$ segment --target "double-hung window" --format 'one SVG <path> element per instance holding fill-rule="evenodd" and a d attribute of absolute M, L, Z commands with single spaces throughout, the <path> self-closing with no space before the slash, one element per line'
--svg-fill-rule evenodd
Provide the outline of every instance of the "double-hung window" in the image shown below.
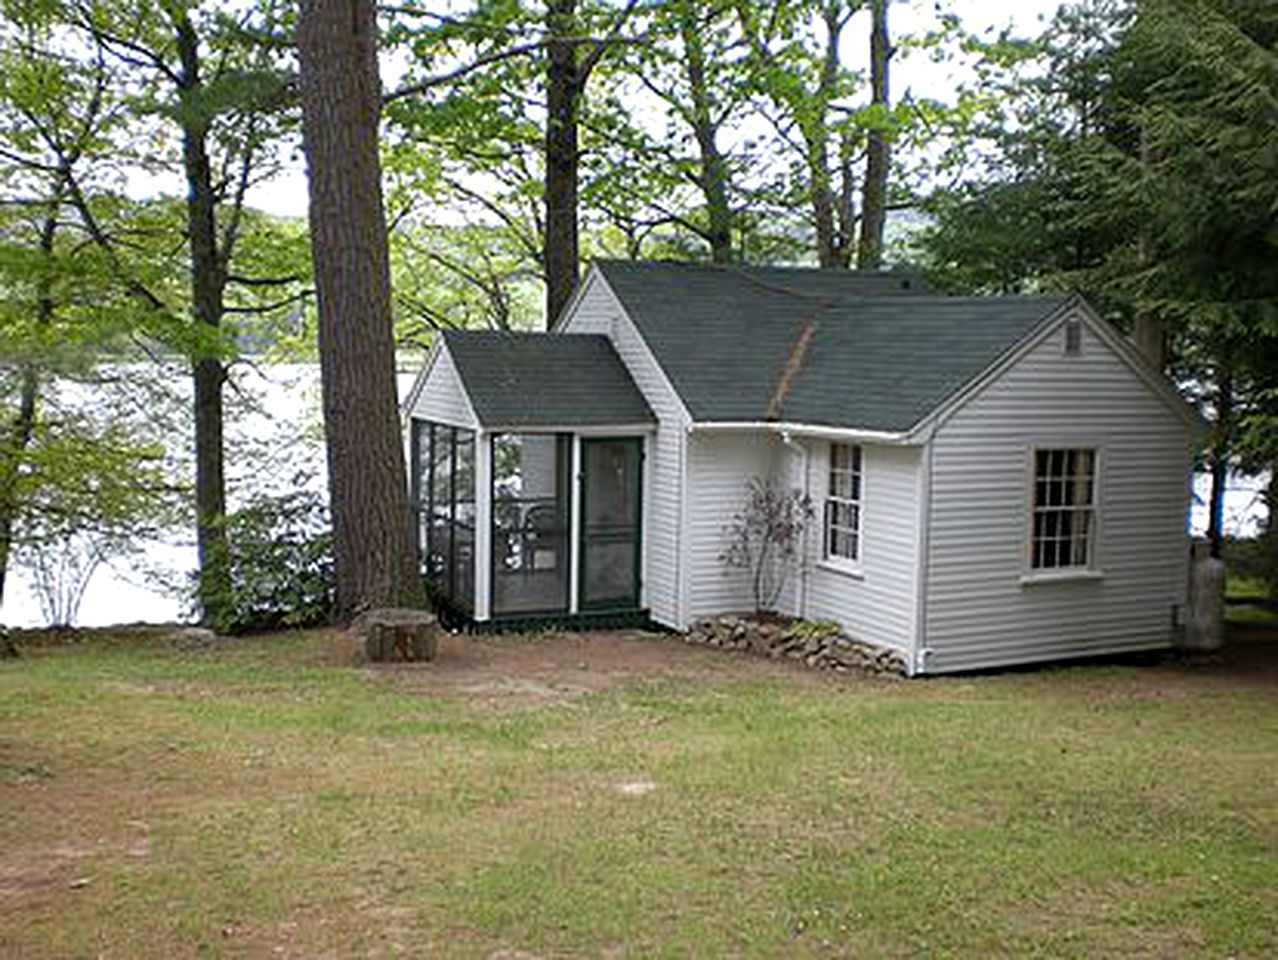
<path fill-rule="evenodd" d="M 1033 570 L 1085 569 L 1093 566 L 1096 523 L 1095 491 L 1096 451 L 1090 448 L 1039 448 L 1034 451 L 1033 510 L 1030 550 L 1030 565 Z"/>
<path fill-rule="evenodd" d="M 824 518 L 825 555 L 827 559 L 845 562 L 859 562 L 861 554 L 863 453 L 859 445 L 832 443 L 830 447 L 829 472 Z"/>

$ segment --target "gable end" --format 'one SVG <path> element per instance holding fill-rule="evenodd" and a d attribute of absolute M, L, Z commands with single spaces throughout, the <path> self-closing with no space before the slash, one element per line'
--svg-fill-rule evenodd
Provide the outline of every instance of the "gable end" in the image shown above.
<path fill-rule="evenodd" d="M 1012 345 L 985 370 L 953 394 L 910 430 L 909 438 L 915 441 L 924 441 L 1021 359 L 1053 336 L 1063 332 L 1068 322 L 1077 321 L 1116 356 L 1173 415 L 1181 419 L 1194 436 L 1201 436 L 1205 429 L 1202 419 L 1179 395 L 1161 374 L 1151 369 L 1131 345 L 1094 311 L 1082 297 L 1075 294 L 1020 340 Z M 1070 359 L 1063 351 L 1062 359 Z"/>

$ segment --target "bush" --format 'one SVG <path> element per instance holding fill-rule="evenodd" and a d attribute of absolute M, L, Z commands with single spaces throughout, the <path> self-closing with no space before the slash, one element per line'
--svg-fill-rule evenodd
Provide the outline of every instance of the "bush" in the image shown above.
<path fill-rule="evenodd" d="M 782 490 L 768 481 L 756 477 L 748 479 L 745 503 L 725 528 L 727 543 L 718 560 L 727 567 L 744 569 L 748 572 L 757 613 L 773 611 L 792 568 L 798 565 L 802 534 L 815 513 L 809 496 L 798 489 Z"/>
<path fill-rule="evenodd" d="M 320 494 L 301 490 L 278 496 L 261 496 L 228 518 L 227 529 L 230 548 L 231 594 L 221 621 L 210 625 L 221 633 L 234 634 L 288 627 L 314 626 L 327 622 L 332 615 L 334 592 L 334 567 L 332 538 L 327 508 Z"/>
<path fill-rule="evenodd" d="M 1255 580 L 1262 584 L 1270 598 L 1278 600 L 1278 530 L 1271 526 L 1263 531 L 1259 537 L 1246 539 L 1228 538 L 1223 545 L 1223 553 L 1231 579 Z"/>

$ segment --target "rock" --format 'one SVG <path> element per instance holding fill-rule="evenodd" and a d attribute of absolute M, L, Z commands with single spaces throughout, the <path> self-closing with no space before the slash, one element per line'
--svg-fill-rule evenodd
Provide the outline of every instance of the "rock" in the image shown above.
<path fill-rule="evenodd" d="M 684 642 L 702 644 L 730 651 L 742 651 L 775 659 L 787 658 L 802 661 L 810 668 L 845 672 L 856 670 L 882 674 L 904 676 L 907 672 L 906 661 L 899 652 L 871 645 L 839 633 L 835 624 L 828 624 L 829 629 L 814 633 L 810 624 L 771 620 L 762 622 L 734 615 L 694 621 L 684 638 Z"/>
<path fill-rule="evenodd" d="M 363 612 L 351 623 L 350 631 L 363 639 L 368 660 L 376 662 L 401 661 L 409 662 L 434 660 L 438 646 L 439 627 L 435 616 L 426 611 L 403 608 L 380 608 Z"/>
<path fill-rule="evenodd" d="M 197 647 L 209 645 L 217 641 L 218 635 L 211 629 L 198 626 L 182 626 L 173 631 L 172 637 L 175 643 L 183 647 Z"/>

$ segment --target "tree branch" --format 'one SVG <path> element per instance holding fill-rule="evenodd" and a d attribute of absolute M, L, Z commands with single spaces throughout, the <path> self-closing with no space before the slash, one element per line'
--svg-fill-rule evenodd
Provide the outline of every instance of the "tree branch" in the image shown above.
<path fill-rule="evenodd" d="M 502 51 L 480 57 L 453 70 L 398 89 L 382 96 L 383 103 L 387 104 L 406 97 L 423 94 L 438 87 L 451 83 L 487 66 L 518 57 L 525 56 L 545 47 L 548 41 L 541 40 L 528 43 L 520 44 Z"/>
<path fill-rule="evenodd" d="M 252 315 L 259 315 L 269 313 L 308 299 L 316 292 L 312 289 L 305 289 L 288 297 L 269 303 L 253 306 L 224 306 L 224 312 L 229 314 Z"/>

